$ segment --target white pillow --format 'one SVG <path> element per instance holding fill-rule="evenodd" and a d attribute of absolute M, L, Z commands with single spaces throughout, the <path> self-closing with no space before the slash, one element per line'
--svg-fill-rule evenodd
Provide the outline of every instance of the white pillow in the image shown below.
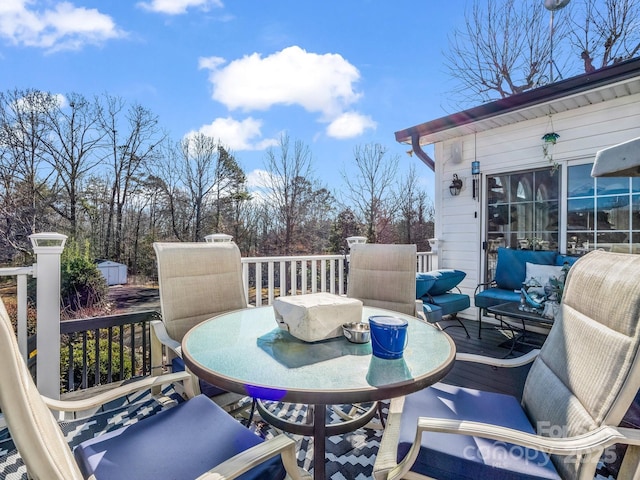
<path fill-rule="evenodd" d="M 562 274 L 562 266 L 537 264 L 526 262 L 526 273 L 525 284 L 528 284 L 532 278 L 542 286 L 540 287 L 532 287 L 528 289 L 528 292 L 544 295 L 544 286 L 549 285 L 549 279 L 554 278 L 559 279 Z"/>

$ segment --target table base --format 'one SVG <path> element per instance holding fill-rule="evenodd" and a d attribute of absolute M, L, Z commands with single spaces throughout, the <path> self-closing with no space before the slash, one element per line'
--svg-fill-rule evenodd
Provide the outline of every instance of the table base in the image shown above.
<path fill-rule="evenodd" d="M 315 480 L 325 480 L 325 440 L 327 436 L 339 435 L 353 431 L 365 425 L 375 416 L 378 409 L 378 403 L 374 402 L 371 407 L 362 414 L 352 419 L 343 422 L 326 425 L 326 418 L 327 404 L 317 404 L 309 405 L 313 412 L 313 423 L 303 423 L 295 422 L 276 416 L 258 399 L 256 403 L 256 408 L 263 419 L 276 428 L 290 433 L 307 436 L 312 436 L 314 441 L 313 446 L 314 452 L 313 475 Z"/>

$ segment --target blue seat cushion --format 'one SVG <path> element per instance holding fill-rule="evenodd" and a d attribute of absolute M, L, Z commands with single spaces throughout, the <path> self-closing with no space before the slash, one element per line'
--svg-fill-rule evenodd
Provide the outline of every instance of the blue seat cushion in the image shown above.
<path fill-rule="evenodd" d="M 498 288 L 490 288 L 480 292 L 475 295 L 474 300 L 475 306 L 479 308 L 485 308 L 507 302 L 520 302 L 520 292 L 518 291 L 507 290 Z"/>
<path fill-rule="evenodd" d="M 418 473 L 436 478 L 475 480 L 489 478 L 493 480 L 536 479 L 556 479 L 560 478 L 547 454 L 502 442 L 455 434 L 427 432 L 422 437 L 420 452 L 411 470 Z M 398 462 L 406 455 L 415 438 L 417 420 L 420 416 L 483 422 L 512 428 L 525 432 L 536 433 L 516 398 L 508 395 L 480 391 L 437 383 L 431 387 L 407 396 L 404 404 L 398 450 Z"/>
<path fill-rule="evenodd" d="M 507 290 L 519 290 L 525 280 L 526 272 L 526 262 L 547 265 L 554 265 L 556 260 L 557 252 L 551 251 L 518 250 L 503 247 L 499 247 L 497 251 L 497 262 L 494 280 L 499 288 Z"/>
<path fill-rule="evenodd" d="M 442 308 L 442 315 L 449 315 L 466 309 L 470 307 L 470 300 L 469 295 L 457 293 L 447 293 L 440 295 L 432 296 L 429 302 Z"/>
<path fill-rule="evenodd" d="M 420 272 L 416 274 L 416 298 L 420 298 L 426 294 L 436 282 L 436 276 L 431 272 Z"/>
<path fill-rule="evenodd" d="M 436 323 L 442 320 L 443 313 L 441 307 L 433 304 L 427 303 L 423 301 L 423 311 L 427 320 L 431 323 Z"/>
<path fill-rule="evenodd" d="M 203 380 L 199 379 L 200 392 L 210 398 L 222 394 L 227 393 L 226 391 Z M 183 359 L 180 357 L 174 357 L 172 361 L 172 371 L 175 372 L 185 371 L 185 365 Z"/>
<path fill-rule="evenodd" d="M 74 455 L 85 478 L 92 475 L 101 480 L 120 480 L 128 477 L 137 480 L 184 479 L 195 478 L 233 456 L 262 442 L 261 438 L 242 425 L 203 394 L 188 401 L 133 424 L 81 443 L 74 449 Z M 286 475 L 280 456 L 277 456 L 237 478 L 245 480 L 270 478 L 281 479 Z"/>
<path fill-rule="evenodd" d="M 466 273 L 462 271 L 453 269 L 439 269 L 427 272 L 422 272 L 416 275 L 416 298 L 420 298 L 426 294 L 433 295 L 440 295 L 456 287 L 465 277 Z M 422 290 L 426 290 L 425 293 L 420 294 Z M 421 281 L 419 285 L 418 279 Z"/>

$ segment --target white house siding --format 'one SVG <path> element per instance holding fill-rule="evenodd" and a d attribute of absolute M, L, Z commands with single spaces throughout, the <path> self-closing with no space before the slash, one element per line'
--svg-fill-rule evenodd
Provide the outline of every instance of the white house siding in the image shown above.
<path fill-rule="evenodd" d="M 483 240 L 485 210 L 484 197 L 478 202 L 472 198 L 471 162 L 476 159 L 480 161 L 483 180 L 488 175 L 549 166 L 549 162 L 543 157 L 541 137 L 551 129 L 549 117 L 542 117 L 480 132 L 475 136 L 471 133 L 455 139 L 435 143 L 434 148 L 436 171 L 436 236 L 439 240 L 439 268 L 456 268 L 466 272 L 467 276 L 460 286 L 463 292 L 472 296 L 482 276 L 482 259 L 481 244 Z M 620 98 L 604 101 L 552 115 L 553 130 L 560 135 L 553 151 L 554 161 L 560 164 L 562 177 L 560 212 L 563 219 L 566 196 L 566 165 L 592 162 L 598 150 L 640 136 L 640 93 Z M 449 187 L 454 173 L 463 181 L 463 188 L 459 196 L 451 197 Z M 455 163 L 453 145 L 462 142 L 461 162 Z M 476 319 L 476 313 L 472 307 L 465 316 Z"/>

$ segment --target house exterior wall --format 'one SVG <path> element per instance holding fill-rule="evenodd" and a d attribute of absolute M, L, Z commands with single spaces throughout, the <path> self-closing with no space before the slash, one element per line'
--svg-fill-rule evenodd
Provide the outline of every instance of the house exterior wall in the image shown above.
<path fill-rule="evenodd" d="M 640 136 L 640 93 L 602 102 L 552 115 L 551 119 L 547 117 L 521 121 L 517 123 L 477 133 L 470 133 L 457 138 L 434 144 L 435 174 L 436 237 L 439 241 L 439 267 L 463 270 L 468 274 L 460 286 L 461 290 L 472 297 L 477 284 L 483 280 L 483 260 L 482 243 L 484 239 L 486 210 L 484 188 L 484 179 L 489 175 L 548 167 L 551 163 L 543 157 L 541 136 L 553 130 L 560 135 L 554 148 L 553 157 L 560 167 L 561 183 L 560 223 L 566 222 L 566 188 L 567 166 L 593 162 L 596 151 Z M 480 201 L 472 199 L 472 185 L 471 164 L 473 160 L 480 160 L 482 185 Z M 463 181 L 463 188 L 459 196 L 451 196 L 448 190 L 454 173 Z M 462 315 L 476 319 L 477 312 L 472 307 Z M 560 250 L 565 253 L 566 247 L 561 234 Z"/>

